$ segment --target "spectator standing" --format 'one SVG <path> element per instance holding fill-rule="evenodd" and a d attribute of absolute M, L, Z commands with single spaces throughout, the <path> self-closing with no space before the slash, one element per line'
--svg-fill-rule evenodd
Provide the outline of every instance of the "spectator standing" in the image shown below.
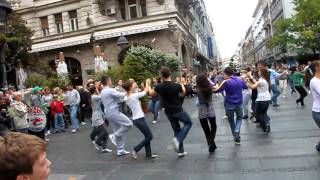
<path fill-rule="evenodd" d="M 67 87 L 67 91 L 68 89 L 66 96 L 68 100 L 68 104 L 69 106 L 68 108 L 70 116 L 72 131 L 70 132 L 75 133 L 79 130 L 80 127 L 79 124 L 78 116 L 77 118 L 77 113 L 79 108 L 80 98 L 79 92 L 76 89 L 75 90 L 71 84 Z"/>

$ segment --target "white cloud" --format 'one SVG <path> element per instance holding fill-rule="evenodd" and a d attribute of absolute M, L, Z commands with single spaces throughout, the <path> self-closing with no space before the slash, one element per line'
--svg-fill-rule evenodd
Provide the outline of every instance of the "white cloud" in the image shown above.
<path fill-rule="evenodd" d="M 208 13 L 212 22 L 214 29 L 216 37 L 222 58 L 231 57 L 234 53 L 238 46 L 238 44 L 245 36 L 245 34 L 252 22 L 252 17 L 255 8 L 259 0 L 204 0 L 206 7 Z"/>

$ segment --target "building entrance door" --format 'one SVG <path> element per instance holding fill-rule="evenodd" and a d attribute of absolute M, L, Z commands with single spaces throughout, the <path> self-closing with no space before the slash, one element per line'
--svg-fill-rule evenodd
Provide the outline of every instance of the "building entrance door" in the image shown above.
<path fill-rule="evenodd" d="M 76 59 L 68 57 L 65 57 L 65 62 L 67 65 L 68 70 L 69 74 L 69 77 L 70 81 L 74 86 L 83 85 L 82 71 L 81 67 L 81 63 Z"/>

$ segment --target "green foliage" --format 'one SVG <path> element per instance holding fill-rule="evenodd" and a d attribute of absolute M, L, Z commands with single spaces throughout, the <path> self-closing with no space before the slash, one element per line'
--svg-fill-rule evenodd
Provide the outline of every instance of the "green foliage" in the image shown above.
<path fill-rule="evenodd" d="M 56 87 L 65 87 L 69 84 L 69 80 L 68 76 L 61 75 L 55 74 L 53 75 L 46 80 L 43 84 L 43 86 L 47 86 L 52 89 Z"/>
<path fill-rule="evenodd" d="M 43 86 L 47 79 L 46 76 L 41 75 L 41 74 L 34 73 L 29 75 L 28 76 L 28 77 L 25 82 L 25 86 L 27 87 L 42 86 Z"/>
<path fill-rule="evenodd" d="M 0 41 L 1 39 L 5 39 L 7 43 L 5 50 L 6 58 L 7 61 L 13 61 L 19 59 L 21 59 L 22 64 L 25 65 L 30 65 L 29 61 L 28 60 L 30 56 L 30 52 L 32 44 L 31 36 L 32 38 L 33 33 L 30 29 L 25 26 L 25 22 L 21 17 L 21 16 L 15 13 L 11 13 L 8 18 L 8 21 L 7 32 L 10 32 L 5 35 L 4 34 L 0 34 Z M 9 62 L 10 64 L 15 63 L 13 62 Z"/>
<path fill-rule="evenodd" d="M 110 79 L 112 79 L 114 83 L 120 79 L 126 79 L 124 74 L 123 73 L 123 67 L 113 67 L 113 68 L 107 71 L 94 73 L 94 80 L 96 81 L 100 81 L 102 76 L 108 76 L 112 78 Z"/>
<path fill-rule="evenodd" d="M 178 70 L 181 66 L 181 63 L 174 57 L 169 56 L 163 53 L 158 52 L 150 49 L 150 48 L 142 46 L 136 46 L 138 47 L 133 47 L 128 51 L 121 74 L 123 76 L 125 75 L 124 79 L 132 78 L 139 82 L 141 82 L 148 78 L 152 77 L 153 76 L 159 76 L 159 71 L 162 66 L 165 66 L 170 68 L 173 72 Z"/>
<path fill-rule="evenodd" d="M 64 76 L 56 74 L 52 75 L 48 78 L 45 76 L 37 73 L 33 73 L 29 75 L 25 83 L 25 86 L 28 87 L 40 86 L 42 87 L 47 86 L 52 89 L 56 87 L 65 87 L 69 84 L 69 80 L 67 76 Z"/>
<path fill-rule="evenodd" d="M 320 0 L 294 0 L 296 14 L 291 18 L 277 21 L 275 25 L 276 29 L 274 36 L 268 43 L 268 47 L 272 48 L 276 46 L 280 46 L 281 48 L 298 49 L 302 51 L 312 50 L 315 55 L 316 50 L 320 48 L 320 43 L 316 36 L 320 31 Z"/>
<path fill-rule="evenodd" d="M 132 78 L 136 80 L 139 84 L 148 78 L 155 77 L 159 76 L 159 69 L 163 66 L 170 67 L 173 72 L 178 70 L 181 65 L 179 61 L 175 58 L 159 52 L 155 51 L 143 46 L 139 46 L 135 47 L 132 47 L 128 52 L 124 62 L 124 65 L 112 68 L 105 72 L 94 73 L 94 79 L 100 82 L 102 75 L 106 75 L 112 78 L 114 85 L 119 79 L 126 80 Z"/>

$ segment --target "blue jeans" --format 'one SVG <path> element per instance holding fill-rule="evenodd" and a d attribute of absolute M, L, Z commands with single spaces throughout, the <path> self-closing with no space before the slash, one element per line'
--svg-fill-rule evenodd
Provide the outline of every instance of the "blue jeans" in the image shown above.
<path fill-rule="evenodd" d="M 189 116 L 186 112 L 182 111 L 181 112 L 172 114 L 166 113 L 167 116 L 171 124 L 172 128 L 174 132 L 174 135 L 178 140 L 180 144 L 179 148 L 178 153 L 183 153 L 184 151 L 183 142 L 192 126 L 192 122 Z M 181 130 L 180 123 L 178 122 L 182 122 L 184 125 Z"/>
<path fill-rule="evenodd" d="M 158 119 L 159 110 L 160 106 L 160 100 L 150 100 L 149 103 L 149 109 L 152 113 L 154 118 L 154 121 L 157 121 Z"/>
<path fill-rule="evenodd" d="M 320 112 L 315 112 L 313 111 L 312 113 L 314 120 L 320 129 Z"/>
<path fill-rule="evenodd" d="M 242 104 L 238 105 L 225 104 L 227 105 L 225 105 L 226 115 L 227 115 L 231 130 L 231 131 L 233 135 L 238 134 L 240 134 L 240 132 L 242 121 L 243 112 L 242 109 Z M 235 124 L 234 118 L 234 114 L 236 114 L 236 122 Z"/>
<path fill-rule="evenodd" d="M 281 92 L 279 86 L 277 84 L 273 84 L 272 86 L 271 84 L 271 88 L 273 95 L 271 99 L 273 104 L 275 105 L 279 104 L 277 102 L 277 98 L 280 96 Z"/>
<path fill-rule="evenodd" d="M 144 139 L 137 145 L 134 148 L 135 151 L 138 152 L 144 147 L 145 147 L 146 157 L 150 157 L 152 155 L 151 152 L 151 141 L 153 138 L 152 132 L 151 131 L 145 120 L 145 118 L 141 118 L 139 119 L 133 120 L 133 124 L 137 127 L 144 136 Z"/>
<path fill-rule="evenodd" d="M 54 131 L 64 131 L 65 127 L 64 119 L 63 114 L 64 113 L 55 113 L 54 117 L 54 121 L 55 127 Z"/>
<path fill-rule="evenodd" d="M 78 107 L 78 105 L 73 105 L 69 107 L 70 118 L 71 122 L 71 126 L 73 129 L 77 129 L 81 128 L 79 126 L 79 121 L 77 117 Z"/>

